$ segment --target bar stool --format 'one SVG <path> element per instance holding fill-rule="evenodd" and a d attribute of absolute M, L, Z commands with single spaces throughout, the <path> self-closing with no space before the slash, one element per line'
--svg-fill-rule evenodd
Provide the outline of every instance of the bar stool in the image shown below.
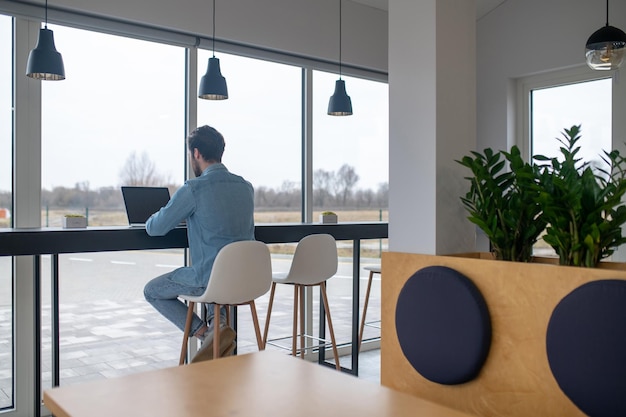
<path fill-rule="evenodd" d="M 359 335 L 358 348 L 359 353 L 363 337 L 364 329 L 366 322 L 366 317 L 369 299 L 371 288 L 372 283 L 374 274 L 381 274 L 381 265 L 369 265 L 364 267 L 364 269 L 369 271 L 369 276 L 366 291 L 363 310 L 360 327 Z"/>
<path fill-rule="evenodd" d="M 259 323 L 254 300 L 263 295 L 269 290 L 272 280 L 270 252 L 266 244 L 258 241 L 239 241 L 228 244 L 221 249 L 216 256 L 205 292 L 201 296 L 179 295 L 180 298 L 188 301 L 188 310 L 180 356 L 179 365 L 183 364 L 185 359 L 195 303 L 201 303 L 214 304 L 214 311 L 219 312 L 222 306 L 235 306 L 248 304 L 250 307 L 259 350 L 264 350 L 264 344 L 261 338 Z M 213 347 L 213 358 L 220 358 L 220 335 L 219 326 L 214 330 Z"/>
<path fill-rule="evenodd" d="M 326 290 L 326 281 L 337 273 L 338 263 L 336 240 L 329 234 L 314 234 L 303 237 L 297 245 L 288 274 L 274 273 L 272 279 L 271 289 L 263 340 L 264 346 L 267 342 L 268 332 L 275 291 L 277 283 L 294 285 L 294 302 L 292 344 L 292 355 L 296 357 L 298 335 L 300 339 L 300 356 L 304 359 L 305 345 L 304 322 L 304 287 L 319 286 L 321 291 L 321 300 L 323 304 L 337 370 L 340 370 L 339 358 L 330 312 Z M 298 334 L 298 307 L 300 307 L 300 333 Z"/>

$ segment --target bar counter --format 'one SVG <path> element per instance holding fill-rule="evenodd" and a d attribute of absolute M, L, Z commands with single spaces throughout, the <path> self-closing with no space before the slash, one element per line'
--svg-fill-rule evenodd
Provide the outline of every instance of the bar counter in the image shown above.
<path fill-rule="evenodd" d="M 118 227 L 91 227 L 80 229 L 46 228 L 30 228 L 0 229 L 0 256 L 11 256 L 74 253 L 154 249 L 184 248 L 188 246 L 186 227 L 177 227 L 164 236 L 154 237 L 148 236 L 143 227 L 120 226 Z M 374 239 L 388 238 L 388 224 L 384 222 L 351 222 L 333 224 L 301 223 L 257 224 L 255 228 L 255 238 L 266 243 L 281 243 L 296 242 L 306 235 L 317 233 L 329 233 L 337 240 Z"/>

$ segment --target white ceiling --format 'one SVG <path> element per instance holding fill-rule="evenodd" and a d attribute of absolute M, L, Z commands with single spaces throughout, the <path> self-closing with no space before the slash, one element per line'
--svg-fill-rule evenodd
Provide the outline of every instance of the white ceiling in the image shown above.
<path fill-rule="evenodd" d="M 494 9 L 506 0 L 476 0 L 477 6 L 477 19 L 479 19 Z M 388 0 L 353 0 L 353 1 L 370 6 L 376 8 L 384 10 L 388 10 Z"/>

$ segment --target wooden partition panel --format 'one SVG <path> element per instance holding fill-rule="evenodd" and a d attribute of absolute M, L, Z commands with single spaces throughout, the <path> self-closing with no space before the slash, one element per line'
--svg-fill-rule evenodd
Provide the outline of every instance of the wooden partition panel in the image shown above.
<path fill-rule="evenodd" d="M 546 351 L 546 330 L 553 309 L 563 297 L 577 287 L 587 282 L 600 279 L 626 279 L 626 272 L 621 264 L 612 264 L 613 268 L 589 269 L 536 263 L 526 264 L 480 259 L 480 256 L 436 256 L 389 252 L 382 255 L 382 330 L 381 353 L 381 383 L 386 386 L 472 414 L 491 417 L 509 416 L 514 417 L 543 416 L 585 416 L 562 392 L 549 369 Z M 469 383 L 453 386 L 441 385 L 425 379 L 407 361 L 399 345 L 395 324 L 395 311 L 399 293 L 405 283 L 417 270 L 432 265 L 447 266 L 460 272 L 472 280 L 482 293 L 488 306 L 492 322 L 492 343 L 486 362 L 478 377 Z"/>

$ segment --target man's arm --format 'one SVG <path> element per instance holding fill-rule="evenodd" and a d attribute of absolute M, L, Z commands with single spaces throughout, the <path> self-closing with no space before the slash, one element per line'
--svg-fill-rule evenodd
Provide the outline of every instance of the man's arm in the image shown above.
<path fill-rule="evenodd" d="M 195 209 L 195 203 L 189 186 L 185 184 L 181 188 L 176 191 L 166 206 L 162 208 L 148 219 L 146 223 L 146 230 L 149 236 L 162 236 L 166 234 L 190 216 Z"/>

